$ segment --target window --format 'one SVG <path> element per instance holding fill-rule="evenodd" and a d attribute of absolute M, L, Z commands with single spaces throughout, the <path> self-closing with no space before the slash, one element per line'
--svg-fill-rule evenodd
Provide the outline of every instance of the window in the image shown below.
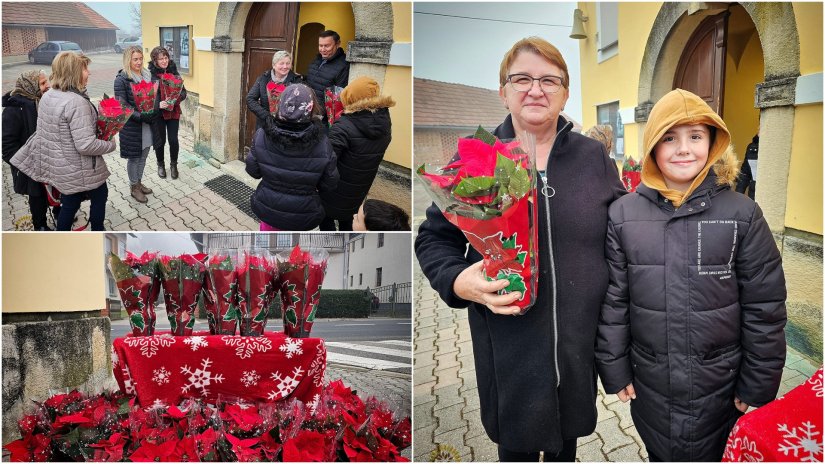
<path fill-rule="evenodd" d="M 282 249 L 283 248 L 288 248 L 292 246 L 291 235 L 287 234 L 277 234 L 276 237 L 276 248 Z"/>
<path fill-rule="evenodd" d="M 361 273 L 359 273 L 359 286 L 362 285 L 363 285 L 363 274 Z"/>
<path fill-rule="evenodd" d="M 383 233 L 379 233 L 378 236 L 378 246 L 376 247 L 380 248 L 383 247 L 384 243 L 384 235 Z"/>
<path fill-rule="evenodd" d="M 269 246 L 269 234 L 254 234 L 254 247 L 258 249 L 267 249 Z"/>
<path fill-rule="evenodd" d="M 380 287 L 382 284 L 382 268 L 377 268 L 376 271 L 376 281 L 375 285 L 376 287 Z"/>
<path fill-rule="evenodd" d="M 351 274 L 350 279 L 350 287 L 354 286 L 353 285 L 353 277 Z"/>
<path fill-rule="evenodd" d="M 175 62 L 180 73 L 189 73 L 191 66 L 190 59 L 189 26 L 182 26 L 178 27 L 160 27 L 160 43 L 169 53 L 171 59 Z"/>
<path fill-rule="evenodd" d="M 600 2 L 597 7 L 598 41 L 597 47 L 598 51 L 598 63 L 606 60 L 618 54 L 618 2 Z"/>
<path fill-rule="evenodd" d="M 623 158 L 624 152 L 624 147 L 623 126 L 619 112 L 619 101 L 597 106 L 597 124 L 602 125 L 610 125 L 613 130 L 613 147 L 612 152 L 608 154 L 613 158 Z"/>

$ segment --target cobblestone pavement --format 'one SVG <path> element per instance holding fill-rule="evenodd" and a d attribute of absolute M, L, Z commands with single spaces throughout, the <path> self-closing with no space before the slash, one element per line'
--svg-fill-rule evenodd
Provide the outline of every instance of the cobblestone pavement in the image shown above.
<path fill-rule="evenodd" d="M 479 402 L 466 309 L 452 309 L 442 302 L 437 294 L 429 285 L 416 262 L 414 277 L 414 299 L 416 303 L 416 314 L 414 326 L 414 438 L 413 453 L 415 461 L 430 461 L 430 454 L 438 444 L 452 446 L 459 454 L 461 461 L 498 461 L 496 445 L 489 440 L 482 427 L 479 414 Z M 595 433 L 578 440 L 577 460 L 583 462 L 608 462 L 646 461 L 648 456 L 631 420 L 629 404 L 621 403 L 615 395 L 607 395 L 598 381 L 597 411 L 598 421 Z M 789 347 L 779 395 L 783 395 L 809 378 L 819 367 Z M 419 212 L 419 188 L 416 188 L 416 213 Z M 414 231 L 423 219 L 417 213 Z"/>
<path fill-rule="evenodd" d="M 215 167 L 194 152 L 193 135 L 182 127 L 178 136 L 181 144 L 178 163 L 180 178 L 174 181 L 170 177 L 161 180 L 157 175 L 157 164 L 154 151 L 150 151 L 145 169 L 143 183 L 154 190 L 147 204 L 141 204 L 132 198 L 126 170 L 126 160 L 119 157 L 119 148 L 104 157 L 111 174 L 108 180 L 109 196 L 107 203 L 105 225 L 106 230 L 125 231 L 246 231 L 259 229 L 259 221 L 243 212 L 239 208 L 204 185 L 208 181 L 225 174 L 236 178 L 252 188 L 256 188 L 258 181 L 245 174 L 243 161 L 234 161 Z M 3 162 L 2 173 L 2 230 L 31 230 L 30 214 L 27 197 L 13 193 L 9 166 Z M 384 200 L 411 211 L 411 196 L 409 182 L 388 170 L 381 169 L 369 193 L 369 197 Z M 113 79 L 121 65 L 119 54 L 92 55 L 89 93 L 95 103 L 105 93 L 112 95 Z M 3 92 L 10 90 L 19 74 L 30 69 L 49 68 L 45 65 L 22 64 L 3 68 Z M 86 201 L 81 208 L 74 226 L 85 224 L 90 204 Z M 49 227 L 55 227 L 49 218 Z M 168 165 L 168 145 L 166 156 Z"/>

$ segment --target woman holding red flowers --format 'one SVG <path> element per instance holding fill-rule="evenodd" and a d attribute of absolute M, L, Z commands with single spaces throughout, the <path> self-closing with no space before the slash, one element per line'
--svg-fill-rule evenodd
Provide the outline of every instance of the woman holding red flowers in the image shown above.
<path fill-rule="evenodd" d="M 180 96 L 172 106 L 162 99 L 159 103 L 160 115 L 154 122 L 154 148 L 156 155 L 158 167 L 158 177 L 166 178 L 166 173 L 164 155 L 164 148 L 168 137 L 170 152 L 170 174 L 172 179 L 177 179 L 179 175 L 177 164 L 179 149 L 178 131 L 181 112 L 181 102 L 188 96 L 184 87 Z M 168 73 L 180 78 L 175 62 L 170 57 L 167 48 L 157 46 L 150 53 L 151 60 L 148 67 L 152 77 L 152 82 L 159 82 L 161 74 Z"/>
<path fill-rule="evenodd" d="M 273 54 L 272 61 L 272 68 L 265 71 L 256 81 L 250 89 L 246 97 L 247 107 L 256 117 L 256 131 L 264 126 L 267 117 L 271 115 L 269 110 L 270 106 L 267 90 L 267 85 L 271 83 L 280 84 L 285 87 L 292 84 L 304 82 L 302 76 L 292 71 L 292 55 L 288 52 L 284 50 L 279 50 Z"/>
<path fill-rule="evenodd" d="M 483 426 L 491 439 L 498 444 L 499 461 L 538 461 L 542 451 L 545 461 L 575 461 L 577 438 L 593 433 L 596 423 L 595 337 L 601 303 L 609 282 L 604 252 L 608 205 L 624 193 L 615 165 L 609 158 L 602 144 L 570 130 L 574 126 L 561 114 L 569 95 L 569 76 L 564 58 L 554 46 L 541 38 L 531 37 L 519 41 L 506 53 L 499 70 L 501 100 L 510 113 L 492 134 L 501 139 L 511 139 L 527 131 L 536 138 L 536 164 L 539 171 L 538 216 L 539 283 L 535 305 L 521 317 L 515 303 L 520 293 L 496 294 L 510 283 L 506 280 L 486 281 L 482 276 L 482 256 L 470 246 L 462 232 L 446 220 L 436 204 L 429 208 L 414 245 L 422 270 L 441 297 L 450 307 L 468 307 Z"/>
<path fill-rule="evenodd" d="M 121 157 L 127 159 L 127 170 L 131 188 L 131 196 L 141 203 L 148 202 L 146 195 L 153 193 L 152 189 L 145 186 L 142 182 L 146 161 L 149 151 L 153 144 L 153 136 L 152 125 L 159 115 L 160 102 L 155 91 L 155 102 L 152 110 L 142 112 L 138 110 L 134 93 L 133 86 L 142 83 L 151 83 L 152 79 L 149 71 L 143 67 L 143 53 L 141 48 L 137 46 L 130 46 L 123 52 L 123 69 L 119 70 L 114 82 L 114 90 L 116 98 L 135 109 L 123 129 L 119 132 L 120 150 Z"/>

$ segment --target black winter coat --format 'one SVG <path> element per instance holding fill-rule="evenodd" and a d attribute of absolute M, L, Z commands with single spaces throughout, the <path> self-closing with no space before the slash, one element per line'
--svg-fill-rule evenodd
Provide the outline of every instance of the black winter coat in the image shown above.
<path fill-rule="evenodd" d="M 267 69 L 256 81 L 250 89 L 246 97 L 247 107 L 256 117 L 256 130 L 264 126 L 264 122 L 271 114 L 269 110 L 269 103 L 267 91 L 267 85 L 272 82 L 271 75 L 272 69 Z M 303 77 L 290 70 L 283 83 L 286 86 L 297 83 L 303 83 Z"/>
<path fill-rule="evenodd" d="M 306 79 L 307 84 L 314 90 L 319 104 L 324 106 L 325 98 L 325 89 L 333 86 L 346 87 L 349 80 L 349 64 L 346 60 L 346 55 L 340 47 L 336 52 L 337 53 L 324 63 L 320 54 L 311 62 L 308 68 Z"/>
<path fill-rule="evenodd" d="M 142 133 L 142 124 L 152 124 L 156 118 L 161 117 L 159 113 L 159 106 L 160 100 L 158 91 L 155 98 L 154 111 L 151 116 L 142 116 L 139 112 L 135 111 L 118 134 L 120 149 L 120 156 L 123 158 L 139 158 L 143 150 Z M 132 90 L 131 85 L 138 83 L 133 80 L 121 69 L 117 75 L 114 82 L 114 89 L 115 97 L 134 109 L 136 106 Z"/>
<path fill-rule="evenodd" d="M 329 137 L 337 157 L 337 163 L 340 179 L 337 190 L 321 194 L 326 216 L 337 219 L 351 219 L 363 202 L 373 183 L 386 150 L 391 141 L 391 124 L 389 108 L 384 107 L 371 110 L 367 109 L 344 115 L 329 129 Z M 376 99 L 377 104 L 381 99 Z"/>
<path fill-rule="evenodd" d="M 606 250 L 610 272 L 610 284 L 599 323 L 597 358 L 599 373 L 607 393 L 616 393 L 632 382 L 638 398 L 631 402 L 632 421 L 649 450 L 665 461 L 720 461 L 730 429 L 741 414 L 734 406 L 734 395 L 751 406 L 761 406 L 774 399 L 780 383 L 785 357 L 786 288 L 781 259 L 772 235 L 759 207 L 752 200 L 718 184 L 713 170 L 677 211 L 656 191 L 645 185 L 611 205 Z"/>
<path fill-rule="evenodd" d="M 523 452 L 547 451 L 558 453 L 564 440 L 591 434 L 596 426 L 596 378 L 594 349 L 599 310 L 608 284 L 608 275 L 604 252 L 608 205 L 625 192 L 614 162 L 607 157 L 603 144 L 571 131 L 572 124 L 559 117 L 558 132 L 547 166 L 547 182 L 556 192 L 550 199 L 539 193 L 539 285 L 536 304 L 523 316 L 495 315 L 487 307 L 458 298 L 452 290 L 457 274 L 482 257 L 472 248 L 467 249 L 467 240 L 460 230 L 448 222 L 434 204 L 427 211 L 427 219 L 420 227 L 414 246 L 423 273 L 450 307 L 469 307 L 469 323 L 473 346 L 482 422 L 490 439 L 509 450 Z M 509 115 L 493 134 L 500 138 L 514 138 L 514 129 Z"/>
<path fill-rule="evenodd" d="M 2 104 L 4 108 L 2 116 L 2 159 L 11 166 L 14 193 L 32 196 L 44 196 L 44 190 L 41 184 L 33 180 L 10 163 L 12 156 L 24 145 L 31 135 L 35 133 L 37 125 L 37 110 L 35 102 L 22 96 L 11 96 L 9 92 L 2 96 Z"/>
<path fill-rule="evenodd" d="M 153 61 L 149 61 L 148 69 L 151 75 L 151 79 L 153 83 L 160 81 L 160 75 L 166 73 L 174 74 L 177 78 L 181 78 L 174 61 L 170 59 L 166 69 L 156 67 Z M 160 116 L 154 122 L 158 122 L 161 118 L 166 119 L 180 119 L 181 109 L 181 102 L 187 98 L 188 93 L 184 85 L 182 88 L 180 96 L 176 102 L 173 109 L 161 110 Z M 160 87 L 158 91 L 160 99 Z M 158 100 L 158 105 L 161 103 Z"/>
<path fill-rule="evenodd" d="M 280 230 L 291 231 L 309 230 L 318 226 L 325 215 L 318 192 L 335 189 L 338 181 L 335 156 L 327 138 L 317 123 L 297 127 L 273 123 L 274 119 L 270 116 L 266 129 L 259 129 L 255 134 L 250 152 L 246 159 L 246 170 L 253 178 L 262 179 L 251 198 L 251 208 L 261 221 Z"/>

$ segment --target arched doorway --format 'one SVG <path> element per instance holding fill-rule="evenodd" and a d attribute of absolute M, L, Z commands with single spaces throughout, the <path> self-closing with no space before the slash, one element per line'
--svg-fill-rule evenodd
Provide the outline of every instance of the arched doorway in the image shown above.
<path fill-rule="evenodd" d="M 318 53 L 318 35 L 326 29 L 322 23 L 313 22 L 313 23 L 304 24 L 300 28 L 299 38 L 294 69 L 299 73 L 305 76 L 310 64 L 315 58 Z"/>
<path fill-rule="evenodd" d="M 294 44 L 298 14 L 298 3 L 262 2 L 264 3 L 254 3 L 248 15 L 244 31 L 245 47 L 243 57 L 243 72 L 241 81 L 245 84 L 241 93 L 241 108 L 246 109 L 241 120 L 241 137 L 239 141 L 239 151 L 245 155 L 251 142 L 256 126 L 256 116 L 246 108 L 246 94 L 259 77 L 267 70 L 271 70 L 271 60 L 274 53 L 279 50 L 285 50 L 294 54 Z"/>

